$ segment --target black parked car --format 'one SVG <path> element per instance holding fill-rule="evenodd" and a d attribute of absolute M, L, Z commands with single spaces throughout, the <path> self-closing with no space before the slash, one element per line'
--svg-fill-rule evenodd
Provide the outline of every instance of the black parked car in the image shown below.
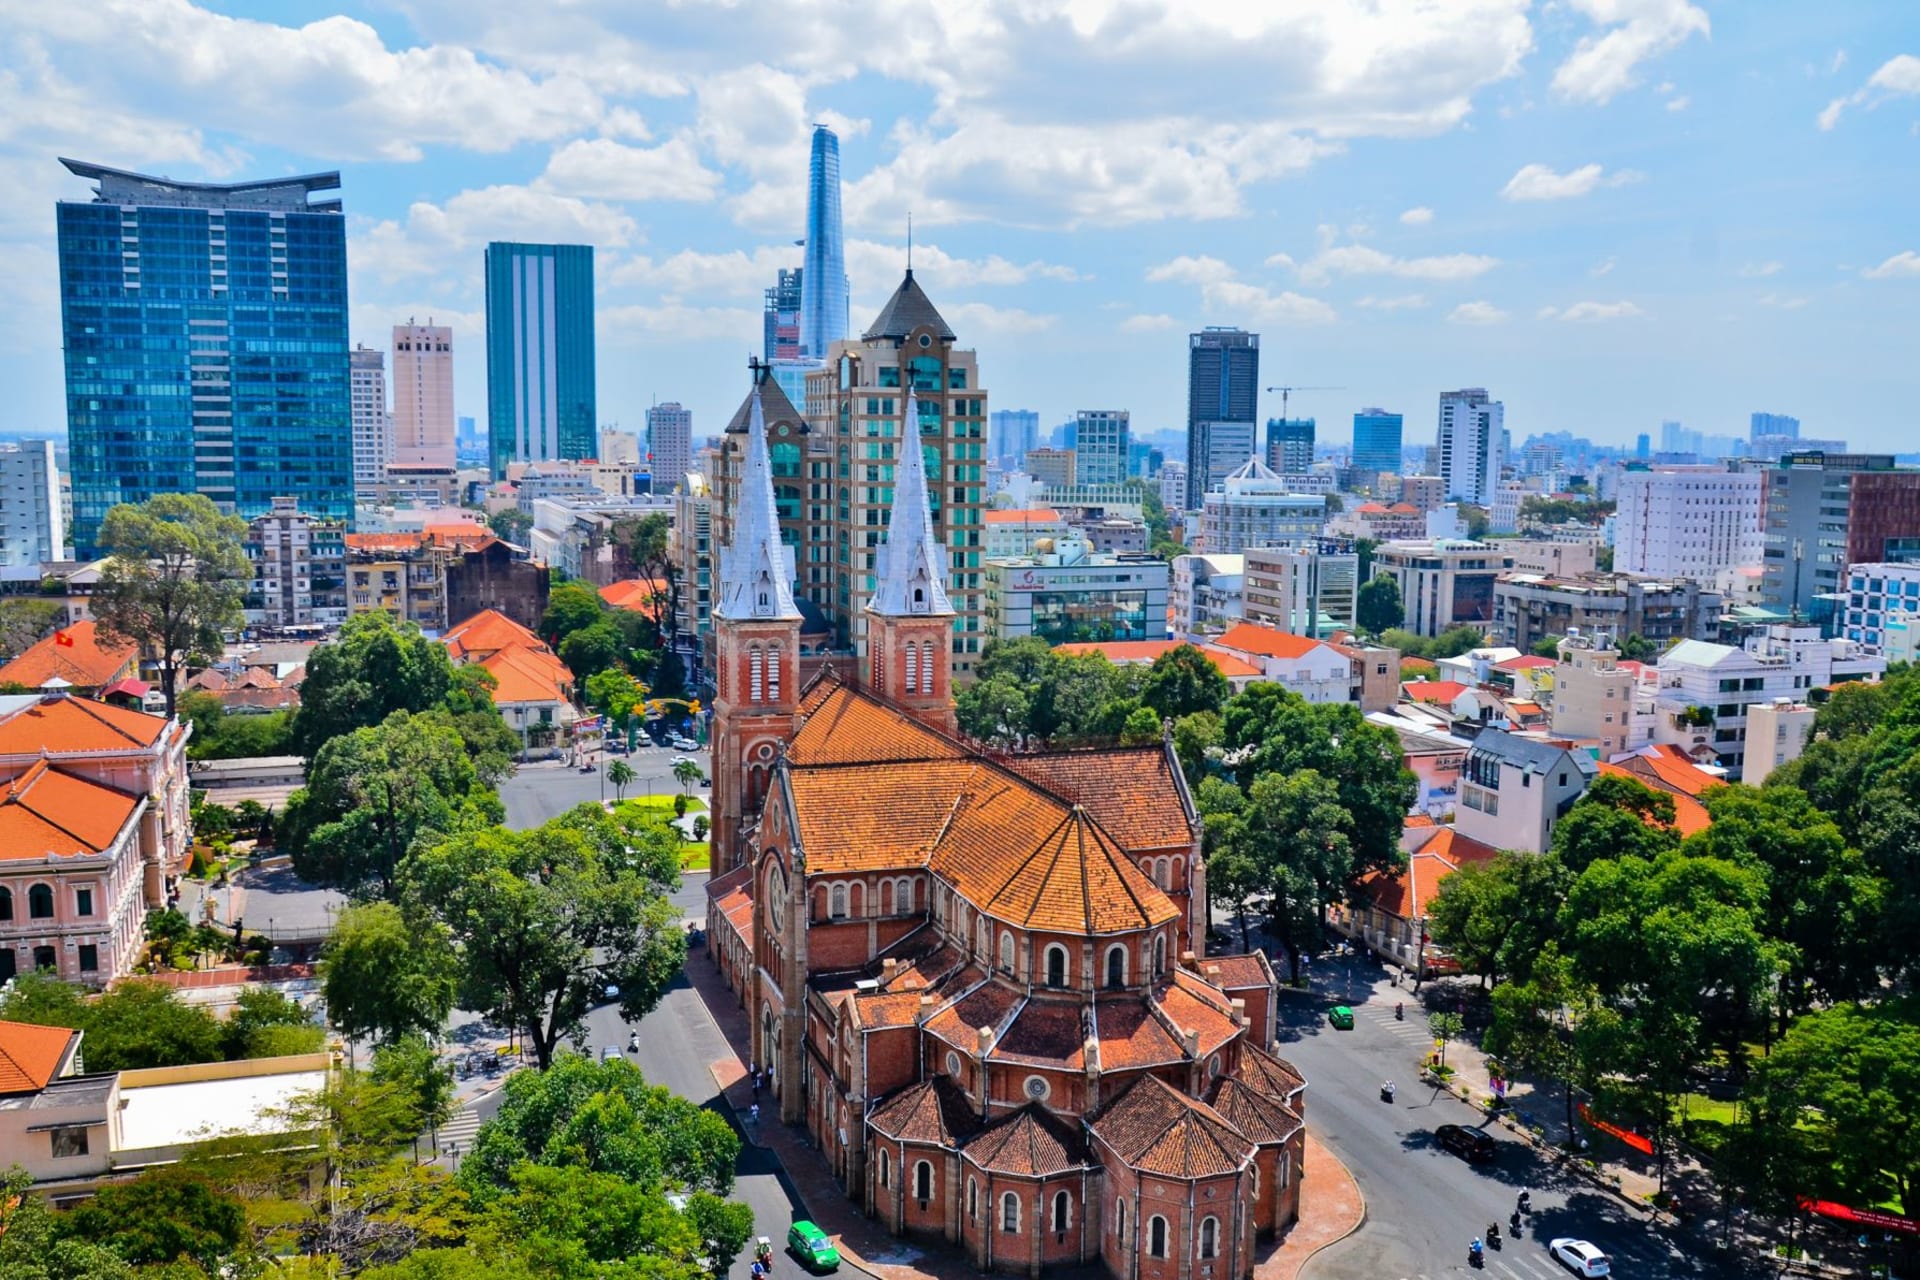
<path fill-rule="evenodd" d="M 1444 1124 L 1435 1129 L 1435 1140 L 1440 1147 L 1474 1163 L 1489 1161 L 1495 1158 L 1497 1151 L 1495 1140 L 1483 1130 L 1456 1124 Z"/>

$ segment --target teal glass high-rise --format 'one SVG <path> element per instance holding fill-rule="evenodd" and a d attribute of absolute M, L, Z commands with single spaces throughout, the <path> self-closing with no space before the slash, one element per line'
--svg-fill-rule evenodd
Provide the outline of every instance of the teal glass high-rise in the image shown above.
<path fill-rule="evenodd" d="M 504 478 L 508 463 L 590 459 L 598 453 L 593 264 L 592 246 L 492 242 L 485 250 L 489 450 L 493 478 Z"/>
<path fill-rule="evenodd" d="M 322 520 L 351 520 L 353 496 L 345 222 L 339 201 L 310 198 L 341 187 L 337 172 L 232 184 L 185 183 L 62 158 L 71 173 L 96 182 L 93 201 L 58 201 L 56 212 L 76 553 L 92 552 L 101 522 L 113 506 L 171 492 L 197 492 L 244 518 L 266 513 L 277 495 L 294 497 L 302 511 Z"/>
<path fill-rule="evenodd" d="M 1357 470 L 1399 473 L 1402 468 L 1403 434 L 1403 416 L 1377 408 L 1367 408 L 1355 413 L 1353 420 L 1354 442 L 1351 465 Z"/>
<path fill-rule="evenodd" d="M 837 135 L 826 126 L 816 126 L 812 136 L 803 265 L 801 275 L 800 354 L 803 359 L 825 360 L 833 343 L 847 338 L 849 330 L 849 288 L 845 271 L 841 205 L 840 155 Z"/>

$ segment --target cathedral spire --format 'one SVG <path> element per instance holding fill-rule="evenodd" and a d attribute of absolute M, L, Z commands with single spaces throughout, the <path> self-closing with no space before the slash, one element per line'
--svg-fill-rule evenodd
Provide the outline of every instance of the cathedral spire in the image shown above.
<path fill-rule="evenodd" d="M 752 396 L 749 428 L 735 508 L 731 544 L 722 552 L 719 600 L 714 609 L 716 616 L 737 620 L 783 620 L 800 618 L 792 593 L 794 550 L 781 542 L 760 391 L 757 386 Z"/>
<path fill-rule="evenodd" d="M 886 541 L 881 548 L 878 580 L 868 608 L 871 613 L 889 616 L 950 615 L 954 612 L 946 591 L 947 552 L 936 536 L 932 521 L 916 397 L 909 386 L 905 406 L 901 450 Z"/>

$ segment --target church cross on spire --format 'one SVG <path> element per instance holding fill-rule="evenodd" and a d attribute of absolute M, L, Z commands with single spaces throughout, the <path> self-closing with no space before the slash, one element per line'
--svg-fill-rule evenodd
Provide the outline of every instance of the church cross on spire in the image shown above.
<path fill-rule="evenodd" d="M 733 620 L 791 620 L 800 616 L 793 597 L 794 551 L 781 542 L 760 389 L 757 384 L 753 394 L 731 542 L 722 554 L 720 592 L 715 615 Z"/>
<path fill-rule="evenodd" d="M 900 456 L 886 542 L 881 546 L 878 582 L 868 607 L 871 613 L 887 616 L 950 615 L 954 612 L 946 591 L 947 552 L 936 536 L 931 513 L 916 397 L 909 385 L 905 406 Z"/>

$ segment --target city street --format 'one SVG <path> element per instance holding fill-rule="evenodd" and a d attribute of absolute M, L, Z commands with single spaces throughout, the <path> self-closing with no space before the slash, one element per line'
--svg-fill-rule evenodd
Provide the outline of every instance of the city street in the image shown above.
<path fill-rule="evenodd" d="M 606 781 L 605 770 L 609 759 L 626 759 L 638 776 L 623 790 L 626 797 L 677 794 L 682 786 L 673 776 L 673 760 L 682 756 L 693 759 L 710 779 L 711 757 L 706 749 L 684 752 L 668 748 L 641 746 L 628 755 L 611 757 L 597 752 L 591 757 L 596 771 L 587 774 L 563 761 L 543 761 L 520 765 L 513 776 L 501 783 L 499 791 L 505 807 L 507 825 L 515 830 L 534 827 L 581 803 L 615 799 L 615 789 Z M 706 801 L 710 796 L 710 788 L 696 786 L 693 794 Z"/>
<path fill-rule="evenodd" d="M 1533 1211 L 1520 1237 L 1487 1254 L 1486 1275 L 1503 1280 L 1548 1280 L 1568 1274 L 1546 1251 L 1546 1241 L 1562 1235 L 1588 1239 L 1612 1256 L 1616 1275 L 1639 1277 L 1721 1277 L 1739 1272 L 1683 1254 L 1614 1196 L 1584 1179 L 1556 1170 L 1551 1158 L 1496 1125 L 1487 1129 L 1500 1147 L 1496 1160 L 1476 1167 L 1434 1145 L 1433 1130 L 1446 1122 L 1476 1127 L 1484 1119 L 1475 1107 L 1416 1082 L 1418 1063 L 1431 1047 L 1423 1010 L 1365 958 L 1351 965 L 1325 957 L 1311 969 L 1312 993 L 1283 993 L 1279 1021 L 1280 1052 L 1308 1078 L 1307 1111 L 1310 1125 L 1352 1172 L 1368 1202 L 1368 1220 L 1354 1236 L 1331 1247 L 1306 1268 L 1310 1280 L 1407 1280 L 1469 1274 L 1467 1244 L 1495 1221 L 1506 1236 L 1519 1190 L 1531 1190 Z M 1327 1009 L 1342 1002 L 1354 1008 L 1353 1030 L 1334 1030 L 1327 1021 Z M 1382 1102 L 1378 1087 L 1389 1079 L 1397 1084 L 1394 1103 Z M 1407 1001 L 1406 1021 L 1394 1019 L 1394 1001 Z"/>

